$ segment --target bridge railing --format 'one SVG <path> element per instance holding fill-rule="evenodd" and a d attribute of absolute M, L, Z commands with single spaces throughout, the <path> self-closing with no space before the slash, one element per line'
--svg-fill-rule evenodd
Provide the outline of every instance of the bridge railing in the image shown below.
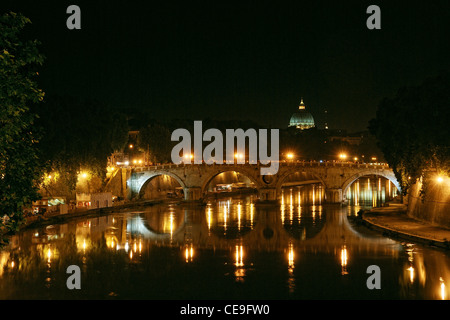
<path fill-rule="evenodd" d="M 280 166 L 299 167 L 339 167 L 356 168 L 385 169 L 389 169 L 389 165 L 385 163 L 366 163 L 356 162 L 334 161 L 279 161 Z M 247 163 L 243 164 L 235 163 L 228 163 L 218 164 L 220 163 L 208 164 L 204 163 L 200 164 L 187 163 L 175 164 L 172 163 L 168 164 L 164 164 L 141 166 L 128 166 L 134 169 L 134 171 L 161 170 L 165 170 L 174 168 L 200 166 L 221 166 L 225 165 L 240 166 L 253 166 L 262 167 L 266 166 L 258 162 L 257 164 L 251 164 Z"/>

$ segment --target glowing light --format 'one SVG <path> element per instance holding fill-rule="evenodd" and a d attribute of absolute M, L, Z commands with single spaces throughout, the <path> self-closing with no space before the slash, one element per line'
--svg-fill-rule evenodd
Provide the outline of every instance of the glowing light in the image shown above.
<path fill-rule="evenodd" d="M 193 260 L 193 258 L 194 252 L 192 244 L 190 244 L 190 247 L 186 246 L 185 251 L 185 255 L 186 263 L 194 261 Z"/>
<path fill-rule="evenodd" d="M 208 231 L 210 231 L 211 227 L 211 222 L 212 221 L 211 217 L 212 219 L 211 214 L 211 209 L 212 208 L 208 207 L 207 212 L 207 219 L 208 227 Z"/>
<path fill-rule="evenodd" d="M 288 159 L 293 159 L 294 158 L 294 154 L 292 153 L 288 153 L 287 156 Z"/>
<path fill-rule="evenodd" d="M 444 300 L 446 299 L 446 291 L 445 284 L 442 277 L 440 277 L 440 291 L 441 299 Z"/>
<path fill-rule="evenodd" d="M 227 218 L 228 212 L 227 214 L 228 209 L 227 211 L 227 207 L 228 206 L 224 205 L 224 211 L 223 215 L 224 225 L 225 232 L 226 232 L 227 226 Z"/>
<path fill-rule="evenodd" d="M 410 281 L 412 284 L 414 280 L 414 268 L 412 266 L 407 269 L 409 271 Z"/>
<path fill-rule="evenodd" d="M 294 255 L 293 244 L 291 243 L 289 243 L 288 258 L 288 265 L 290 269 L 294 268 Z"/>
<path fill-rule="evenodd" d="M 438 176 L 436 180 L 437 180 L 438 183 L 442 183 L 444 180 L 442 176 Z"/>
<path fill-rule="evenodd" d="M 238 213 L 238 230 L 242 229 L 241 228 L 241 214 L 242 216 L 241 208 L 241 204 L 239 204 L 237 205 Z"/>
<path fill-rule="evenodd" d="M 48 263 L 52 262 L 51 261 L 52 253 L 50 247 L 47 252 Z"/>
<path fill-rule="evenodd" d="M 235 265 L 239 267 L 240 267 L 244 265 L 243 260 L 243 246 L 241 245 L 236 245 L 235 250 Z"/>
<path fill-rule="evenodd" d="M 250 226 L 252 230 L 253 228 L 253 223 L 254 209 L 254 205 L 252 202 L 250 205 Z"/>
<path fill-rule="evenodd" d="M 344 245 L 341 250 L 341 265 L 342 269 L 341 274 L 344 275 L 348 274 L 347 268 L 348 260 L 348 253 L 345 245 Z"/>
<path fill-rule="evenodd" d="M 130 144 L 129 147 L 131 149 L 134 147 L 133 144 Z"/>
<path fill-rule="evenodd" d="M 345 160 L 347 157 L 347 155 L 345 153 L 341 153 L 340 155 L 339 153 L 339 157 L 341 160 Z"/>

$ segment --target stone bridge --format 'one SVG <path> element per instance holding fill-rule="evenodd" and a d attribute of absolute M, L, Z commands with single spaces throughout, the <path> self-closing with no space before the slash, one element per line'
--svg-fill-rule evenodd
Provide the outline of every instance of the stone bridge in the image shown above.
<path fill-rule="evenodd" d="M 400 190 L 399 184 L 392 170 L 385 164 L 371 164 L 347 162 L 339 162 L 296 161 L 291 162 L 280 162 L 279 171 L 274 175 L 260 175 L 262 164 L 170 164 L 154 166 L 120 168 L 112 179 L 120 179 L 121 189 L 120 194 L 126 199 L 134 199 L 140 196 L 148 183 L 157 176 L 166 175 L 175 179 L 184 190 L 184 201 L 202 201 L 206 196 L 209 182 L 220 173 L 233 171 L 245 176 L 251 181 L 258 194 L 259 202 L 276 202 L 281 199 L 281 188 L 288 181 L 288 177 L 298 173 L 304 173 L 311 177 L 307 182 L 312 183 L 321 183 L 325 191 L 325 202 L 330 203 L 341 203 L 346 200 L 347 189 L 357 179 L 363 176 L 374 175 L 384 177 L 389 180 Z"/>

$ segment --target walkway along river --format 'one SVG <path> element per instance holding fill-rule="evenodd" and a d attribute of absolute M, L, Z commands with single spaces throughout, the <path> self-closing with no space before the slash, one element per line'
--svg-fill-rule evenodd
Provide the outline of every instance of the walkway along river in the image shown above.
<path fill-rule="evenodd" d="M 0 251 L 0 299 L 256 299 L 448 299 L 450 292 L 450 257 L 448 252 L 408 241 L 387 237 L 362 225 L 357 212 L 371 208 L 355 204 L 344 206 L 323 204 L 319 185 L 299 188 L 285 188 L 280 206 L 257 206 L 252 195 L 246 195 L 210 200 L 205 206 L 186 206 L 173 202 L 130 208 L 64 220 L 29 227 L 11 237 L 9 245 Z M 65 284 L 69 275 L 65 272 L 70 265 L 78 265 L 81 271 L 81 289 L 69 290 Z M 381 289 L 369 289 L 367 268 L 372 265 L 379 266 L 381 273 Z"/>

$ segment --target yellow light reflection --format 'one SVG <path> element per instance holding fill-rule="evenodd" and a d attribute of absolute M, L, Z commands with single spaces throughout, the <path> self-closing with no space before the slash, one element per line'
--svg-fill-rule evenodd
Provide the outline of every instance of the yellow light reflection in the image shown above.
<path fill-rule="evenodd" d="M 446 298 L 446 287 L 442 277 L 440 277 L 440 295 L 442 300 L 445 300 Z"/>
<path fill-rule="evenodd" d="M 235 265 L 238 267 L 244 266 L 243 259 L 243 246 L 241 245 L 236 245 L 235 248 Z"/>
<path fill-rule="evenodd" d="M 244 282 L 245 270 L 243 260 L 244 253 L 243 252 L 243 246 L 241 245 L 236 245 L 235 248 L 235 264 L 236 268 L 235 273 L 236 281 L 240 282 Z"/>
<path fill-rule="evenodd" d="M 250 205 L 250 220 L 251 228 L 253 231 L 253 227 L 254 211 L 254 205 L 252 202 Z"/>
<path fill-rule="evenodd" d="M 225 204 L 224 206 L 224 214 L 223 212 L 224 218 L 223 217 L 224 223 L 224 230 L 226 234 L 227 226 L 227 220 L 228 212 L 228 208 Z"/>
<path fill-rule="evenodd" d="M 212 216 L 211 211 L 211 207 L 208 207 L 207 212 L 207 218 L 208 228 L 208 232 L 210 232 L 211 228 Z"/>
<path fill-rule="evenodd" d="M 314 207 L 315 203 L 315 185 L 313 185 L 312 194 L 312 204 Z"/>
<path fill-rule="evenodd" d="M 348 254 L 345 244 L 341 249 L 341 255 L 340 253 L 341 261 L 341 268 L 342 266 L 341 274 L 344 275 L 348 274 L 347 268 L 348 260 Z"/>
<path fill-rule="evenodd" d="M 291 272 L 294 267 L 294 255 L 293 244 L 291 243 L 289 243 L 288 256 L 288 263 L 289 269 Z"/>
<path fill-rule="evenodd" d="M 241 205 L 240 202 L 237 206 L 238 214 L 238 230 L 242 229 L 241 228 Z"/>
<path fill-rule="evenodd" d="M 410 281 L 412 284 L 414 281 L 414 267 L 410 266 L 407 270 L 409 271 L 409 275 Z"/>
<path fill-rule="evenodd" d="M 290 211 L 290 215 L 289 220 L 290 218 L 290 224 L 294 223 L 293 222 L 294 205 L 293 202 L 293 192 L 291 188 L 290 190 L 290 207 L 289 205 Z"/>
<path fill-rule="evenodd" d="M 185 251 L 185 257 L 186 263 L 191 262 L 193 261 L 194 251 L 193 246 L 191 243 L 190 246 L 186 246 Z"/>

